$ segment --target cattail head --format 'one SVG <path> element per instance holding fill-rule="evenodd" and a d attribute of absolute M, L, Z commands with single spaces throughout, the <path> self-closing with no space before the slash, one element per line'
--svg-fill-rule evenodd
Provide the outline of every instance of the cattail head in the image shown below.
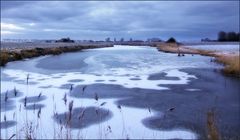
<path fill-rule="evenodd" d="M 35 102 L 33 106 L 34 110 L 35 112 L 35 107 L 36 105 Z"/>
<path fill-rule="evenodd" d="M 16 98 L 17 94 L 17 91 L 15 86 L 13 92 L 14 90 L 14 95 Z"/>
<path fill-rule="evenodd" d="M 67 97 L 66 92 L 63 98 L 65 104 L 66 106 L 67 101 Z"/>
<path fill-rule="evenodd" d="M 26 107 L 27 103 L 27 97 L 25 97 L 24 100 L 24 107 Z"/>
<path fill-rule="evenodd" d="M 98 109 L 95 109 L 96 114 L 98 115 L 99 113 Z"/>
<path fill-rule="evenodd" d="M 27 86 L 29 82 L 29 76 L 31 75 L 27 74 Z"/>
<path fill-rule="evenodd" d="M 102 106 L 103 106 L 107 103 L 105 102 L 104 102 L 99 105 Z"/>
<path fill-rule="evenodd" d="M 95 97 L 94 97 L 97 102 L 99 98 L 97 93 L 95 93 Z"/>
<path fill-rule="evenodd" d="M 72 112 L 73 104 L 73 99 L 69 104 L 69 112 Z"/>
<path fill-rule="evenodd" d="M 39 117 L 37 118 L 40 118 L 41 112 L 41 108 L 39 108 L 37 116 Z"/>
<path fill-rule="evenodd" d="M 6 114 L 4 114 L 4 119 L 5 123 L 7 119 L 6 117 Z"/>
<path fill-rule="evenodd" d="M 117 105 L 117 109 L 118 107 L 121 111 L 121 105 Z"/>
<path fill-rule="evenodd" d="M 85 86 L 87 85 L 83 86 L 82 90 L 83 92 L 83 94 L 87 86 Z"/>
<path fill-rule="evenodd" d="M 149 113 L 151 113 L 151 108 L 149 106 L 148 109 Z"/>
<path fill-rule="evenodd" d="M 79 120 L 83 118 L 85 113 L 85 109 L 84 108 L 80 115 L 78 119 L 79 119 Z"/>
<path fill-rule="evenodd" d="M 55 111 L 54 115 L 57 119 L 58 117 L 58 113 L 56 112 Z"/>
<path fill-rule="evenodd" d="M 5 95 L 5 99 L 4 99 L 6 103 L 8 99 L 8 91 L 6 91 Z"/>
<path fill-rule="evenodd" d="M 70 93 L 73 89 L 73 84 L 71 84 L 70 87 Z"/>
<path fill-rule="evenodd" d="M 70 122 L 72 118 L 72 113 L 73 103 L 73 99 L 69 104 L 69 109 L 68 107 L 69 111 L 69 115 L 67 124 L 70 123 Z"/>
<path fill-rule="evenodd" d="M 168 111 L 172 111 L 176 109 L 173 107 L 169 109 L 168 110 Z"/>
<path fill-rule="evenodd" d="M 108 125 L 107 129 L 111 134 L 112 131 L 110 126 Z"/>
<path fill-rule="evenodd" d="M 42 93 L 41 91 L 38 96 L 38 99 L 41 97 Z"/>

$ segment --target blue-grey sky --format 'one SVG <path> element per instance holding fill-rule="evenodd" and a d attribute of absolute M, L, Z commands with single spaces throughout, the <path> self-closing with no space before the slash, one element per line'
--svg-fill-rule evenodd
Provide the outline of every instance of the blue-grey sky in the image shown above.
<path fill-rule="evenodd" d="M 84 39 L 103 40 L 107 37 L 116 38 L 118 39 L 122 37 L 126 39 L 132 38 L 135 39 L 145 39 L 153 37 L 158 37 L 162 39 L 166 39 L 172 36 L 180 40 L 199 40 L 202 38 L 208 37 L 214 39 L 217 37 L 217 33 L 221 30 L 228 31 L 234 31 L 239 32 L 239 1 L 161 1 L 129 1 L 101 1 L 73 1 L 69 2 L 65 1 L 9 1 L 10 2 L 1 1 L 1 38 L 40 39 L 57 39 L 63 37 L 69 37 L 75 39 Z"/>

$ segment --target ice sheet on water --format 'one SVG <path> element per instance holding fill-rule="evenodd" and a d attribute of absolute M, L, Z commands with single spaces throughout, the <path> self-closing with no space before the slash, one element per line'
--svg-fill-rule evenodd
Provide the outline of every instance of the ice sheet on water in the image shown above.
<path fill-rule="evenodd" d="M 101 98 L 102 95 L 99 95 L 99 101 L 94 100 L 94 94 L 90 94 L 92 99 L 86 98 L 79 99 L 74 96 L 68 96 L 70 92 L 75 92 L 73 88 L 78 88 L 82 91 L 84 84 L 88 86 L 100 82 L 107 85 L 115 84 L 117 88 L 122 87 L 128 89 L 136 88 L 156 90 L 164 90 L 168 89 L 163 85 L 174 84 L 188 84 L 194 76 L 180 70 L 180 68 L 191 67 L 212 67 L 208 58 L 197 56 L 188 56 L 180 58 L 173 54 L 168 54 L 160 53 L 155 50 L 144 47 L 129 47 L 115 46 L 117 47 L 85 51 L 77 54 L 85 53 L 81 60 L 70 59 L 73 61 L 83 61 L 88 64 L 78 69 L 64 68 L 60 71 L 36 66 L 41 60 L 47 58 L 50 62 L 52 57 L 46 57 L 11 63 L 2 72 L 11 77 L 15 77 L 15 80 L 1 81 L 1 92 L 5 92 L 16 87 L 18 91 L 23 93 L 23 97 L 27 97 L 28 104 L 24 109 L 24 98 L 14 100 L 13 109 L 6 110 L 6 114 L 8 118 L 13 115 L 17 110 L 18 122 L 18 126 L 24 126 L 25 109 L 28 109 L 28 121 L 38 122 L 37 110 L 42 109 L 41 124 L 44 129 L 37 134 L 37 137 L 48 138 L 53 138 L 54 128 L 53 112 L 60 114 L 67 112 L 69 102 L 73 101 L 73 108 L 86 108 L 90 106 L 99 107 L 101 103 L 106 102 L 106 104 L 100 108 L 111 111 L 113 115 L 110 119 L 103 122 L 98 125 L 94 122 L 81 130 L 83 134 L 86 138 L 115 138 L 125 138 L 128 136 L 132 138 L 183 138 L 187 139 L 196 138 L 196 134 L 190 130 L 175 128 L 171 130 L 153 130 L 145 127 L 141 122 L 144 118 L 154 115 L 154 110 L 150 113 L 145 109 L 121 106 L 121 111 L 115 102 L 122 96 L 116 96 L 115 99 L 109 98 Z M 155 80 L 149 80 L 149 75 L 153 74 L 162 73 L 166 73 Z M 26 85 L 26 78 L 28 74 L 30 78 L 28 83 L 36 83 L 31 85 Z M 15 132 L 15 127 L 9 127 L 7 132 Z M 110 127 L 112 132 L 105 135 L 106 129 Z M 78 130 L 73 130 L 73 137 L 77 137 Z M 85 89 L 87 93 L 92 89 L 88 87 Z M 66 105 L 63 99 L 66 93 Z M 67 54 L 66 61 L 70 60 Z M 103 128 L 99 131 L 99 125 Z M 1 117 L 1 123 L 3 117 L 2 112 Z M 59 57 L 66 57 L 64 54 Z M 39 93 L 43 94 L 38 98 Z M 168 77 L 177 77 L 172 79 Z M 91 134 L 87 132 L 96 132 Z M 73 90 L 70 89 L 72 85 Z M 82 92 L 77 93 L 81 94 Z"/>

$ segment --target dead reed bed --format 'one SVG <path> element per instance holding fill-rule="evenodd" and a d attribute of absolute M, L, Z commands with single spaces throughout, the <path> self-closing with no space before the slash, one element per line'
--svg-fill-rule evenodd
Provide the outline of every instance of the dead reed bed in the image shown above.
<path fill-rule="evenodd" d="M 216 61 L 217 62 L 223 64 L 224 66 L 223 70 L 222 70 L 224 74 L 231 76 L 238 77 L 240 77 L 240 66 L 239 58 L 240 60 L 239 54 L 237 55 L 232 55 L 220 54 L 214 51 L 207 50 L 197 49 L 188 48 L 176 43 L 163 43 L 156 45 L 156 46 L 159 51 L 160 51 L 168 53 L 177 53 L 179 57 L 180 56 L 184 56 L 184 54 L 198 54 L 204 56 L 208 56 L 215 57 Z"/>
<path fill-rule="evenodd" d="M 68 52 L 73 52 L 80 51 L 84 49 L 90 49 L 104 47 L 111 47 L 114 45 L 104 45 L 106 46 L 98 45 L 76 45 L 74 46 L 50 47 L 44 47 L 40 48 L 40 47 L 33 48 L 15 49 L 11 50 L 5 49 L 1 49 L 0 56 L 0 64 L 1 66 L 5 66 L 8 62 L 20 60 L 28 58 L 30 58 L 47 55 L 57 55 Z"/>

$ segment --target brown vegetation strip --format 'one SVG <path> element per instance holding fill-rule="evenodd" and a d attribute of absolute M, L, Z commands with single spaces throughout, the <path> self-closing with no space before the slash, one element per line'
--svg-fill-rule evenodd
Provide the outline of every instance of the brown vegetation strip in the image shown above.
<path fill-rule="evenodd" d="M 197 54 L 205 56 L 211 56 L 216 58 L 216 62 L 222 63 L 225 66 L 223 70 L 224 74 L 231 75 L 231 76 L 240 77 L 240 64 L 239 60 L 240 58 L 239 54 L 237 55 L 230 55 L 218 54 L 214 51 L 203 50 L 199 49 L 194 49 L 185 47 L 179 44 L 173 43 L 163 43 L 155 45 L 159 51 L 162 51 L 168 53 L 178 53 L 179 57 L 180 55 L 189 54 Z"/>
<path fill-rule="evenodd" d="M 240 62 L 239 58 L 240 59 L 239 55 L 233 56 L 221 55 L 216 57 L 216 61 L 221 63 L 225 65 L 225 66 L 223 70 L 224 73 L 227 74 L 231 75 L 235 75 L 239 77 L 240 77 Z"/>
<path fill-rule="evenodd" d="M 65 47 L 61 47 L 43 48 L 38 48 L 20 49 L 15 49 L 14 51 L 10 51 L 5 49 L 2 49 L 0 55 L 0 64 L 1 66 L 5 66 L 8 62 L 12 61 L 21 60 L 27 58 L 31 58 L 46 55 L 58 55 L 65 52 L 74 52 L 79 51 L 83 49 L 88 49 L 104 47 L 113 47 L 111 46 L 106 46 L 91 45 L 87 46 L 77 46 Z"/>

